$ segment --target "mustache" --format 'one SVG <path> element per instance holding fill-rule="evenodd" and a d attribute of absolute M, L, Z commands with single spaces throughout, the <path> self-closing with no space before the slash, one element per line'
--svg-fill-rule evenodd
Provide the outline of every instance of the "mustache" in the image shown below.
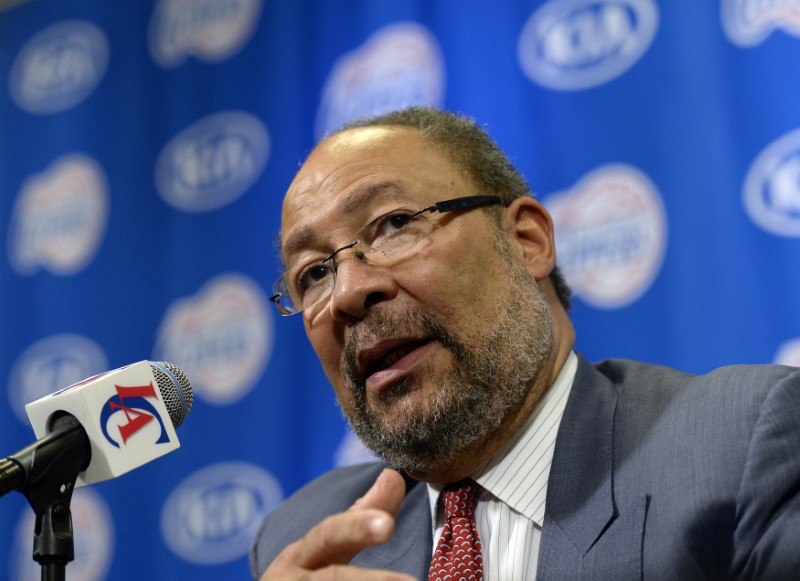
<path fill-rule="evenodd" d="M 401 336 L 421 336 L 439 343 L 451 351 L 457 363 L 466 360 L 467 350 L 463 343 L 435 317 L 418 309 L 401 313 L 391 313 L 375 310 L 357 325 L 351 328 L 351 332 L 345 339 L 342 370 L 348 384 L 356 397 L 360 399 L 366 391 L 365 378 L 361 374 L 358 363 L 357 355 L 360 345 L 368 344 L 385 339 Z"/>

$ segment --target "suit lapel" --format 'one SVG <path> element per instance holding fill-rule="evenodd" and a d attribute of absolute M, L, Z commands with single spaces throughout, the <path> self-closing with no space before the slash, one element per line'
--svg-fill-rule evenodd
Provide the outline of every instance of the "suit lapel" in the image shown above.
<path fill-rule="evenodd" d="M 540 576 L 549 578 L 551 572 L 560 570 L 559 561 L 571 555 L 584 556 L 598 540 L 616 516 L 613 492 L 612 456 L 614 417 L 617 401 L 617 393 L 610 381 L 591 366 L 583 357 L 579 356 L 578 368 L 556 441 L 547 492 L 545 522 L 542 533 L 539 567 Z M 573 547 L 564 547 L 565 538 L 572 542 Z"/>

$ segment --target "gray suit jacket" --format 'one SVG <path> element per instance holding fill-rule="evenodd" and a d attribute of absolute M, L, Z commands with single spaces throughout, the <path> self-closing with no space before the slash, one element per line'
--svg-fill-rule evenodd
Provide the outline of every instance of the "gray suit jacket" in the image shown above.
<path fill-rule="evenodd" d="M 537 579 L 800 579 L 800 369 L 768 365 L 725 367 L 703 376 L 693 376 L 667 368 L 622 360 L 611 360 L 592 366 L 582 357 L 558 434 L 548 486 Z M 267 516 L 255 539 L 250 553 L 251 571 L 256 579 L 281 549 L 326 516 L 344 510 L 367 490 L 383 467 L 379 463 L 334 470 L 308 485 Z M 426 580 L 431 553 L 431 519 L 425 485 L 408 479 L 408 491 L 398 516 L 395 534 L 389 543 L 363 551 L 351 562 L 357 565 L 398 570 Z"/>

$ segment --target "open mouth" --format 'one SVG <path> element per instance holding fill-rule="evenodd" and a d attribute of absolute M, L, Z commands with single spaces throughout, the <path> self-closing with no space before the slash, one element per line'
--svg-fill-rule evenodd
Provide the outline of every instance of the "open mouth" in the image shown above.
<path fill-rule="evenodd" d="M 366 370 L 366 375 L 368 376 L 388 368 L 407 355 L 422 346 L 430 342 L 430 339 L 423 339 L 401 344 L 390 350 L 382 356 L 370 361 Z"/>

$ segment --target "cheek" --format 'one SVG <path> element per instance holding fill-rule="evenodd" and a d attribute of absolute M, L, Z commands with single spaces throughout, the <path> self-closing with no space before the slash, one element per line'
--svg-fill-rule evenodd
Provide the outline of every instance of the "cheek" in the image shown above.
<path fill-rule="evenodd" d="M 326 376 L 342 409 L 348 411 L 353 409 L 353 403 L 352 394 L 345 381 L 341 363 L 343 350 L 340 344 L 330 341 L 326 342 L 315 342 L 312 338 L 312 344 Z"/>
<path fill-rule="evenodd" d="M 326 375 L 336 390 L 337 386 L 341 381 L 341 363 L 343 351 L 343 342 L 336 334 L 330 325 L 321 325 L 317 327 L 311 327 L 306 323 L 306 330 L 307 336 L 321 364 Z"/>
<path fill-rule="evenodd" d="M 443 253 L 441 246 L 431 248 L 419 255 L 417 260 L 407 265 L 402 272 L 397 273 L 398 279 L 403 281 L 402 286 L 422 304 L 435 310 L 441 314 L 463 317 L 470 316 L 472 311 L 481 310 L 481 306 L 492 292 L 492 284 L 497 282 L 497 274 L 492 267 L 488 272 L 486 266 L 496 261 L 489 261 L 482 251 L 475 252 L 473 242 L 465 244 L 453 245 L 448 253 Z M 470 319 L 460 319 L 460 324 L 466 323 Z"/>
<path fill-rule="evenodd" d="M 335 382 L 331 381 L 334 393 L 341 408 L 348 415 L 356 408 L 351 391 L 347 387 L 342 379 L 340 378 Z"/>
<path fill-rule="evenodd" d="M 432 253 L 430 260 L 418 260 L 418 268 L 402 279 L 408 282 L 407 290 L 424 310 L 437 317 L 462 344 L 469 347 L 484 346 L 488 332 L 503 315 L 504 301 L 510 289 L 509 275 L 502 258 L 489 244 L 482 241 L 470 241 L 453 252 L 449 252 L 446 257 L 436 256 Z"/>

